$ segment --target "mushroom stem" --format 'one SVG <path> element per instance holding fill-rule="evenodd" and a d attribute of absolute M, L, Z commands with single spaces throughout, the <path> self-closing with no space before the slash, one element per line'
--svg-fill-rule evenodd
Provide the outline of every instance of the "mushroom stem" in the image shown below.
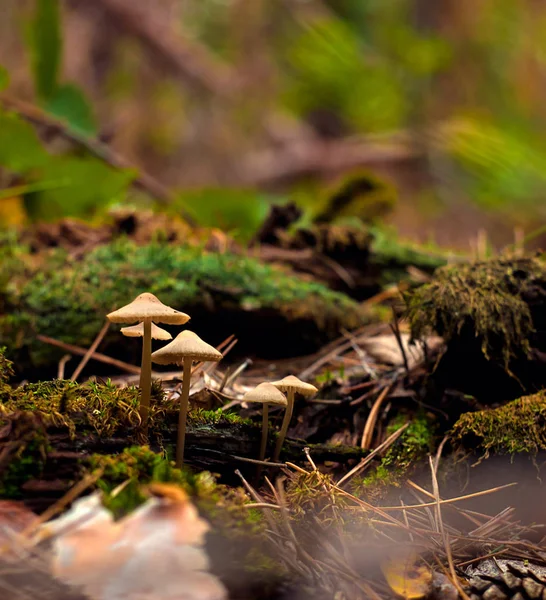
<path fill-rule="evenodd" d="M 143 336 L 142 357 L 140 379 L 141 399 L 139 413 L 145 430 L 147 431 L 148 425 L 149 412 L 151 392 L 151 336 L 152 323 L 151 318 L 146 318 L 143 322 L 144 335 Z"/>
<path fill-rule="evenodd" d="M 261 445 L 259 459 L 264 462 L 265 456 L 267 443 L 268 429 L 268 402 L 263 404 L 262 429 Z"/>
<path fill-rule="evenodd" d="M 183 362 L 183 375 L 182 390 L 180 398 L 180 408 L 178 426 L 178 431 L 176 455 L 176 467 L 181 468 L 183 464 L 186 424 L 189 401 L 189 395 L 191 375 L 191 369 L 193 361 L 191 357 L 184 357 Z"/>
<path fill-rule="evenodd" d="M 275 462 L 279 460 L 280 453 L 285 439 L 290 421 L 292 416 L 294 403 L 294 390 L 289 388 L 287 395 L 287 406 L 277 441 L 275 452 L 273 459 Z"/>

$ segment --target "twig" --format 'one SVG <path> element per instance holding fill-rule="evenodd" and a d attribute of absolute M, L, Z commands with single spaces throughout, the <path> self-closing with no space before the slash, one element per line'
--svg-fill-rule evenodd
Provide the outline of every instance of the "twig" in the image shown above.
<path fill-rule="evenodd" d="M 143 14 L 132 0 L 97 0 L 96 4 L 100 5 L 109 15 L 121 23 L 125 30 L 135 36 L 149 48 L 156 56 L 160 57 L 165 65 L 173 72 L 205 90 L 215 95 L 223 97 L 232 95 L 236 87 L 237 82 L 236 75 L 228 65 L 217 58 L 204 46 L 194 39 L 183 35 L 178 26 L 176 33 L 172 27 L 163 25 L 147 13 Z"/>
<path fill-rule="evenodd" d="M 341 487 L 349 479 L 364 469 L 375 457 L 393 444 L 409 426 L 409 423 L 406 423 L 392 434 L 385 440 L 349 472 L 337 482 L 337 485 Z"/>
<path fill-rule="evenodd" d="M 486 495 L 517 485 L 517 481 L 512 483 L 506 484 L 489 489 L 453 498 L 440 500 L 441 505 L 454 503 Z M 436 502 L 425 503 L 413 505 L 406 505 L 404 509 L 417 509 L 434 506 L 438 503 Z M 384 506 L 380 508 L 385 511 L 395 511 L 400 510 L 401 506 Z"/>
<path fill-rule="evenodd" d="M 360 396 L 355 399 L 350 401 L 349 404 L 351 406 L 357 406 L 361 404 L 366 400 L 373 395 L 378 391 L 384 389 L 384 386 L 378 385 L 377 381 L 373 381 L 374 388 L 366 392 Z M 378 389 L 375 388 L 380 388 Z"/>
<path fill-rule="evenodd" d="M 400 285 L 393 285 L 384 289 L 380 292 L 373 296 L 367 299 L 362 302 L 362 306 L 367 307 L 371 307 L 382 302 L 387 299 L 397 296 L 400 292 Z"/>
<path fill-rule="evenodd" d="M 423 152 L 408 140 L 392 140 L 378 141 L 364 137 L 355 137 L 348 139 L 329 141 L 322 141 L 315 139 L 300 139 L 280 147 L 270 148 L 252 153 L 242 159 L 239 172 L 240 179 L 245 185 L 267 186 L 275 183 L 293 181 L 303 177 L 320 173 L 334 173 L 361 166 L 382 163 L 391 163 L 416 161 L 422 157 Z"/>
<path fill-rule="evenodd" d="M 40 525 L 44 523 L 63 511 L 65 507 L 76 499 L 88 488 L 98 481 L 103 476 L 103 469 L 99 469 L 86 476 L 77 483 L 61 498 L 48 508 L 28 527 L 20 534 L 24 537 L 30 537 Z"/>
<path fill-rule="evenodd" d="M 341 393 L 349 393 L 370 387 L 377 385 L 377 381 L 365 381 L 367 382 L 360 383 L 352 386 L 342 387 L 340 390 Z"/>
<path fill-rule="evenodd" d="M 357 355 L 362 366 L 366 374 L 370 376 L 371 379 L 377 379 L 377 374 L 374 369 L 369 366 L 367 360 L 366 361 L 367 356 L 357 343 L 354 335 L 347 331 L 343 331 L 343 335 L 351 342 L 351 346 Z"/>
<path fill-rule="evenodd" d="M 235 470 L 235 474 L 240 478 L 243 485 L 247 491 L 256 503 L 261 504 L 268 504 L 261 496 L 246 480 L 239 469 Z M 267 510 L 264 512 L 264 516 L 271 530 L 278 533 L 278 529 L 275 522 L 271 517 Z"/>
<path fill-rule="evenodd" d="M 363 432 L 361 442 L 361 448 L 366 449 L 370 448 L 376 423 L 381 406 L 397 381 L 395 380 L 387 385 L 379 395 L 374 404 L 368 416 Z"/>
<path fill-rule="evenodd" d="M 311 459 L 310 451 L 309 447 L 305 447 L 303 450 L 309 463 L 311 464 L 313 471 L 318 471 L 317 467 L 312 458 Z"/>
<path fill-rule="evenodd" d="M 140 368 L 130 364 L 110 357 L 100 353 L 94 352 L 91 357 L 95 360 L 114 366 L 123 371 L 138 375 L 140 374 Z M 64 350 L 84 357 L 88 350 L 75 345 L 69 344 L 41 334 L 37 334 L 36 338 L 44 343 L 58 347 Z"/>
<path fill-rule="evenodd" d="M 441 510 L 441 502 L 439 488 L 437 478 L 437 470 L 439 462 L 439 454 L 437 454 L 435 461 L 429 456 L 429 461 L 431 472 L 433 491 L 436 501 L 436 516 L 438 525 L 438 529 L 442 536 L 452 582 L 456 587 L 460 595 L 463 600 L 470 600 L 468 596 L 461 586 L 455 570 L 455 568 L 449 540 L 449 536 L 444 527 Z"/>
<path fill-rule="evenodd" d="M 400 349 L 404 364 L 405 369 L 407 374 L 409 374 L 409 364 L 406 351 L 403 342 L 401 335 L 398 319 L 395 308 L 392 307 L 393 318 L 393 322 L 390 326 Z"/>
<path fill-rule="evenodd" d="M 280 510 L 280 508 L 278 505 L 267 503 L 254 503 L 250 504 L 246 504 L 242 506 L 245 508 L 269 508 L 273 510 Z"/>
<path fill-rule="evenodd" d="M 111 324 L 107 319 L 106 321 L 90 347 L 83 357 L 79 364 L 75 370 L 71 377 L 71 381 L 76 381 L 81 372 L 100 344 L 107 332 Z"/>
<path fill-rule="evenodd" d="M 222 382 L 220 388 L 220 392 L 227 386 L 232 385 L 245 369 L 252 365 L 252 360 L 247 358 L 236 370 L 232 373 L 226 372 L 226 376 Z"/>
<path fill-rule="evenodd" d="M 61 380 L 64 379 L 65 369 L 66 363 L 72 358 L 72 354 L 65 354 L 59 361 L 58 366 L 57 379 Z"/>

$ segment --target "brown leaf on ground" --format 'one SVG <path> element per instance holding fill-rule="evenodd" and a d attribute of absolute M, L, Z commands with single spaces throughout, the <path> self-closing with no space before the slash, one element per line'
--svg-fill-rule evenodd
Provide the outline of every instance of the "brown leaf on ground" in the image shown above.
<path fill-rule="evenodd" d="M 151 497 L 136 511 L 116 522 L 102 505 L 98 494 L 78 500 L 67 514 L 43 526 L 42 535 L 55 537 L 53 567 L 55 575 L 65 583 L 82 588 L 95 600 L 222 600 L 228 596 L 221 582 L 209 572 L 209 560 L 204 548 L 204 537 L 209 528 L 208 524 L 199 517 L 197 510 L 182 490 L 173 486 L 156 484 L 149 489 Z"/>

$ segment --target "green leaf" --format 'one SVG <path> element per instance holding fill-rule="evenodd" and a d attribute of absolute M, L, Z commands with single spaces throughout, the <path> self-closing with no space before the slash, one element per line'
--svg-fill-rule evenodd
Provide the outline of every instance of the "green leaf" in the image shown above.
<path fill-rule="evenodd" d="M 92 157 L 74 157 L 58 156 L 51 159 L 37 174 L 39 179 L 58 182 L 58 188 L 45 190 L 25 197 L 27 210 L 32 219 L 50 220 L 63 216 L 89 217 L 106 208 L 126 192 L 127 187 L 136 175 L 133 171 L 114 169 L 102 162 Z"/>
<path fill-rule="evenodd" d="M 10 78 L 9 79 L 9 74 L 6 68 L 0 65 L 0 92 L 8 87 Z"/>
<path fill-rule="evenodd" d="M 15 114 L 0 111 L 0 167 L 14 173 L 22 174 L 45 165 L 51 158 L 44 149 L 33 127 Z"/>
<path fill-rule="evenodd" d="M 49 99 L 54 93 L 57 86 L 58 75 L 62 50 L 62 43 L 59 0 L 36 0 L 36 12 L 30 24 L 29 40 L 35 88 L 38 96 L 43 100 Z"/>
<path fill-rule="evenodd" d="M 200 225 L 204 227 L 215 227 L 229 232 L 235 237 L 243 241 L 248 241 L 261 225 L 267 215 L 270 203 L 267 197 L 253 190 L 216 188 L 206 188 L 206 189 L 186 191 L 179 195 L 179 199 L 174 208 L 182 206 L 196 221 Z"/>
<path fill-rule="evenodd" d="M 97 130 L 92 108 L 81 89 L 73 84 L 66 84 L 57 88 L 45 106 L 46 110 L 55 116 L 66 121 L 73 130 L 86 136 L 92 136 L 96 134 Z"/>
<path fill-rule="evenodd" d="M 62 187 L 67 184 L 63 182 L 47 181 L 39 181 L 34 183 L 20 185 L 2 189 L 0 189 L 0 201 L 18 196 L 23 196 L 23 195 L 35 192 Z"/>
<path fill-rule="evenodd" d="M 522 203 L 527 202 L 527 206 L 533 206 L 546 192 L 546 152 L 544 148 L 528 139 L 523 135 L 518 135 L 487 120 L 462 116 L 453 118 L 446 122 L 438 129 L 436 141 L 440 149 L 453 159 L 455 164 L 461 168 L 473 186 L 472 195 L 475 200 L 488 208 L 500 208 L 511 204 L 515 207 L 521 207 Z"/>

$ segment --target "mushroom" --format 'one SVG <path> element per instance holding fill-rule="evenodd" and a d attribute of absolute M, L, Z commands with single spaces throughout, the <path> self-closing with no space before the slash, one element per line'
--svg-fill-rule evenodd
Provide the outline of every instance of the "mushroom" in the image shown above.
<path fill-rule="evenodd" d="M 180 398 L 180 407 L 176 456 L 176 466 L 181 467 L 183 463 L 186 423 L 189 400 L 189 395 L 192 361 L 219 361 L 223 355 L 213 347 L 205 342 L 193 332 L 186 330 L 181 333 L 171 342 L 151 355 L 152 361 L 158 364 L 178 364 L 183 363 L 183 379 L 182 392 Z"/>
<path fill-rule="evenodd" d="M 268 409 L 270 404 L 273 404 L 287 407 L 287 400 L 285 395 L 271 383 L 264 382 L 260 384 L 255 388 L 244 395 L 242 400 L 246 402 L 255 402 L 263 404 L 262 427 L 262 433 L 259 459 L 263 461 L 265 457 L 268 429 Z"/>
<path fill-rule="evenodd" d="M 121 327 L 120 331 L 123 335 L 127 337 L 143 337 L 144 333 L 144 325 L 141 321 L 139 324 L 122 328 Z M 172 339 L 172 335 L 167 331 L 159 327 L 152 323 L 151 332 L 151 338 L 157 340 L 162 340 L 164 341 Z"/>
<path fill-rule="evenodd" d="M 189 315 L 171 308 L 162 303 L 156 296 L 150 293 L 143 293 L 129 304 L 107 315 L 108 320 L 115 323 L 127 323 L 142 322 L 143 332 L 143 343 L 140 379 L 141 399 L 139 412 L 143 423 L 146 428 L 148 421 L 151 391 L 151 355 L 152 321 L 168 324 L 177 325 L 184 324 L 190 319 Z"/>
<path fill-rule="evenodd" d="M 278 460 L 293 412 L 295 391 L 306 397 L 312 396 L 319 391 L 315 386 L 304 382 L 292 375 L 290 375 L 280 380 L 271 383 L 282 392 L 287 392 L 287 407 L 281 427 L 281 430 L 278 437 L 274 457 L 274 461 Z"/>

